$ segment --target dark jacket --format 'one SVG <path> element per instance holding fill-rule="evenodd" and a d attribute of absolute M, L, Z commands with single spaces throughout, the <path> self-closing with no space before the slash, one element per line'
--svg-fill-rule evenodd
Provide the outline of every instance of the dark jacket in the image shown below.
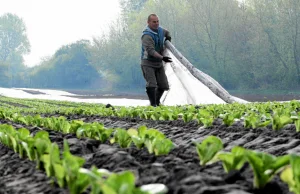
<path fill-rule="evenodd" d="M 166 36 L 170 36 L 170 32 L 166 30 L 161 27 L 159 27 L 157 33 L 152 30 L 147 26 L 143 32 L 142 37 L 142 42 L 141 61 L 141 65 L 144 65 L 154 67 L 161 67 L 162 65 L 162 60 L 154 57 L 154 53 L 157 52 L 162 55 L 164 50 L 164 39 Z"/>

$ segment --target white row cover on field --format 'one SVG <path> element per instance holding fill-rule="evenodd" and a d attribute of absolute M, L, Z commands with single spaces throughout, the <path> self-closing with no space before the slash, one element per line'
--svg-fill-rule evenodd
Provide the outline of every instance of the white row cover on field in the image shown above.
<path fill-rule="evenodd" d="M 40 89 L 26 88 L 1 88 L 0 86 L 0 95 L 9 97 L 27 99 L 41 99 L 54 100 L 65 101 L 78 102 L 95 103 L 110 104 L 118 106 L 146 106 L 149 104 L 147 100 L 125 99 L 125 98 L 97 99 L 83 99 L 76 97 L 79 95 L 77 95 L 63 91 L 57 90 Z M 41 92 L 45 94 L 31 94 L 25 91 L 27 90 Z"/>
<path fill-rule="evenodd" d="M 170 86 L 170 90 L 164 93 L 162 97 L 162 103 L 165 105 L 177 105 L 194 104 L 192 105 L 199 104 L 217 104 L 226 103 L 222 99 L 215 95 L 212 91 L 193 76 L 177 59 L 170 51 L 167 51 L 167 54 L 171 57 L 173 62 L 164 64 L 165 70 L 168 80 Z"/>
<path fill-rule="evenodd" d="M 167 63 L 164 65 L 166 74 L 167 75 L 170 87 L 170 90 L 164 93 L 162 97 L 162 103 L 165 105 L 179 105 L 194 104 L 192 105 L 201 104 L 222 104 L 227 103 L 218 96 L 198 79 L 194 76 L 191 73 L 175 56 L 168 48 L 165 53 L 165 54 L 172 58 L 173 63 Z M 205 75 L 205 79 L 215 85 L 214 87 L 218 87 L 218 91 L 224 91 L 225 94 L 235 102 L 246 103 L 247 101 L 238 98 L 231 95 L 214 80 L 209 76 L 201 72 L 201 73 Z"/>

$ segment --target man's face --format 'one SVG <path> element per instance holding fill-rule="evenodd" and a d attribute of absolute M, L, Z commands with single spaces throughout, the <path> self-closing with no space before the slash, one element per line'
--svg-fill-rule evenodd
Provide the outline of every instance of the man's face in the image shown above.
<path fill-rule="evenodd" d="M 159 25 L 159 20 L 157 16 L 151 16 L 148 22 L 148 25 L 150 28 L 155 30 L 158 29 Z"/>

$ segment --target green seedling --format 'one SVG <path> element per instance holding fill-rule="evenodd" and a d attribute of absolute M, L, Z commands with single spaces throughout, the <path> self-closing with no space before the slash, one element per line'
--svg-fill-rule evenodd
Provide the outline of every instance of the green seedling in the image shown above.
<path fill-rule="evenodd" d="M 204 166 L 210 162 L 214 162 L 213 158 L 214 158 L 217 153 L 222 149 L 223 149 L 223 144 L 220 138 L 213 136 L 209 136 L 200 143 L 195 143 L 198 155 L 200 159 L 200 165 L 203 166 Z"/>
<path fill-rule="evenodd" d="M 237 146 L 233 147 L 235 148 L 232 148 L 231 152 L 220 152 L 217 154 L 217 158 L 222 161 L 222 164 L 225 171 L 226 172 L 228 173 L 233 170 L 238 170 L 244 165 L 246 157 L 245 156 L 245 149 L 241 147 Z"/>
<path fill-rule="evenodd" d="M 281 180 L 288 184 L 289 188 L 290 191 L 296 194 L 300 194 L 300 156 L 292 154 L 290 158 L 290 164 L 288 167 L 283 170 L 280 176 Z"/>
<path fill-rule="evenodd" d="M 276 157 L 272 155 L 264 153 L 248 150 L 247 149 L 246 154 L 247 160 L 250 164 L 252 168 L 254 175 L 254 179 L 253 184 L 255 188 L 262 188 L 270 181 L 271 181 L 275 174 L 284 168 L 285 166 L 289 164 L 290 156 L 288 155 Z"/>

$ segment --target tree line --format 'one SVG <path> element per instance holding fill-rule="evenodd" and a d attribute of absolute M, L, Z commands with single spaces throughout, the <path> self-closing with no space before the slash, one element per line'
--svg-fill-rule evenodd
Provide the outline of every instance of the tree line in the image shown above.
<path fill-rule="evenodd" d="M 112 90 L 143 90 L 145 84 L 140 67 L 141 34 L 146 25 L 147 16 L 151 13 L 156 13 L 159 17 L 161 25 L 172 33 L 172 42 L 175 46 L 192 64 L 218 81 L 225 89 L 234 90 L 277 89 L 296 90 L 300 87 L 300 1 L 296 0 L 210 0 L 120 0 L 121 12 L 118 18 L 110 24 L 108 33 L 95 38 L 91 41 L 85 40 L 79 40 L 71 44 L 62 46 L 51 56 L 43 59 L 39 65 L 31 68 L 24 66 L 23 55 L 30 53 L 30 44 L 26 35 L 26 28 L 22 19 L 10 13 L 0 16 L 0 86 L 6 87 L 63 88 L 69 89 L 73 88 L 84 89 L 88 88 Z"/>

